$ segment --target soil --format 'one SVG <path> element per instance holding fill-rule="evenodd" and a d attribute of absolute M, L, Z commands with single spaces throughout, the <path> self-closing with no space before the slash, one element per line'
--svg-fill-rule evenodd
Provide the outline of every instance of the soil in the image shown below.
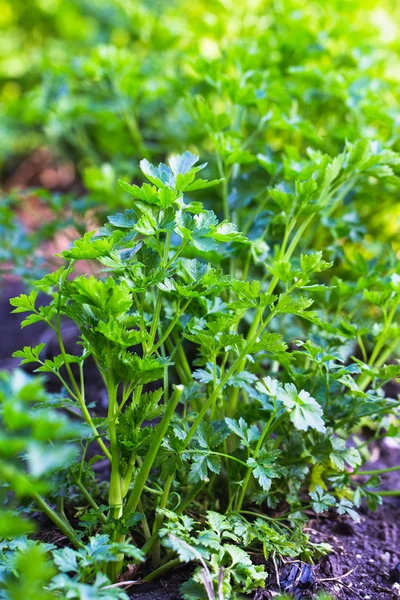
<path fill-rule="evenodd" d="M 264 589 L 260 589 L 247 597 L 256 600 L 271 600 L 281 592 L 289 595 L 298 600 L 315 599 L 320 592 L 328 593 L 339 600 L 382 600 L 400 598 L 400 499 L 387 501 L 374 513 L 366 510 L 362 511 L 360 523 L 355 523 L 348 517 L 329 516 L 309 520 L 306 530 L 311 536 L 311 541 L 329 543 L 332 547 L 332 552 L 313 566 L 299 561 L 282 562 L 277 569 L 271 564 L 266 565 L 269 576 Z M 178 589 L 188 576 L 188 569 L 184 566 L 165 576 L 158 582 L 136 586 L 129 591 L 131 599 L 152 600 L 182 600 Z M 277 570 L 279 575 L 279 583 L 277 579 Z"/>
<path fill-rule="evenodd" d="M 266 563 L 266 570 L 269 575 L 264 588 L 247 597 L 257 600 L 272 600 L 281 592 L 289 595 L 298 600 L 313 600 L 320 592 L 324 592 L 339 600 L 382 600 L 400 598 L 400 496 L 384 498 L 382 505 L 374 512 L 362 507 L 360 511 L 360 523 L 355 523 L 350 517 L 330 514 L 316 518 L 312 513 L 305 530 L 314 543 L 329 543 L 333 551 L 312 566 L 300 561 L 282 561 L 277 565 Z M 132 599 L 139 597 L 144 600 L 180 600 L 179 587 L 188 575 L 187 568 L 176 569 L 150 588 L 139 586 L 130 591 Z M 398 465 L 400 460 L 400 445 L 395 446 L 390 440 L 382 440 L 372 448 L 372 461 L 365 468 L 377 469 Z M 381 489 L 400 489 L 400 470 L 382 476 Z"/>
<path fill-rule="evenodd" d="M 136 586 L 133 590 L 129 590 L 131 598 L 135 600 L 139 599 L 142 600 L 181 600 L 180 587 L 190 576 L 190 572 L 187 567 L 183 567 L 175 570 L 175 571 L 159 581 Z"/>
<path fill-rule="evenodd" d="M 375 513 L 367 512 L 361 515 L 361 522 L 356 524 L 346 519 L 322 519 L 317 522 L 311 520 L 308 527 L 314 541 L 324 541 L 330 543 L 334 551 L 322 560 L 314 569 L 316 586 L 330 592 L 334 597 L 346 600 L 360 598 L 371 600 L 400 597 L 400 587 L 396 581 L 396 568 L 400 561 L 400 532 L 399 527 L 400 503 L 386 503 Z"/>

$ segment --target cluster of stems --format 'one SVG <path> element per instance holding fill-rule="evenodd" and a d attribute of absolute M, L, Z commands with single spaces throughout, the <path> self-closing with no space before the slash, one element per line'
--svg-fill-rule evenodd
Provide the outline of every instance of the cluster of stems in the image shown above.
<path fill-rule="evenodd" d="M 108 502 L 110 507 L 109 517 L 101 513 L 100 519 L 104 522 L 109 518 L 118 519 L 126 517 L 138 510 L 142 510 L 144 503 L 143 494 L 151 491 L 160 495 L 159 508 L 168 507 L 176 472 L 169 474 L 162 491 L 156 492 L 147 486 L 149 476 L 155 462 L 160 446 L 175 413 L 184 386 L 192 381 L 192 371 L 179 335 L 179 320 L 189 306 L 191 299 L 179 303 L 174 317 L 166 328 L 162 331 L 163 292 L 157 288 L 154 295 L 154 312 L 152 322 L 148 332 L 144 319 L 144 307 L 149 300 L 145 295 L 133 294 L 135 304 L 141 318 L 142 328 L 146 334 L 146 341 L 142 343 L 143 357 L 157 356 L 160 351 L 165 357 L 167 352 L 176 354 L 176 372 L 182 384 L 174 387 L 171 395 L 167 367 L 165 371 L 163 415 L 155 430 L 149 449 L 143 460 L 134 451 L 129 460 L 127 469 L 121 474 L 120 450 L 117 432 L 118 417 L 129 399 L 134 403 L 138 402 L 142 393 L 142 387 L 122 386 L 121 381 L 115 381 L 111 362 L 100 368 L 108 394 L 107 444 L 98 430 L 86 405 L 83 369 L 83 359 L 79 364 L 79 378 L 74 377 L 64 345 L 60 325 L 60 310 L 57 315 L 56 322 L 47 322 L 56 334 L 68 378 L 56 373 L 71 398 L 77 402 L 83 419 L 87 422 L 102 452 L 111 465 Z M 208 414 L 234 418 L 237 414 L 240 390 L 235 387 L 228 401 L 217 406 L 218 401 L 231 377 L 246 368 L 247 358 L 255 344 L 272 320 L 279 314 L 275 305 L 263 306 L 254 311 L 245 343 L 240 353 L 232 358 L 228 350 L 219 365 L 221 375 L 218 383 L 216 378 L 208 396 L 202 404 L 198 403 L 193 407 L 197 413 L 187 432 L 182 449 L 190 452 L 189 446 L 199 427 Z M 311 215 L 287 217 L 278 257 L 279 261 L 290 261 L 293 254 L 306 235 L 317 213 Z M 145 515 L 142 525 L 145 538 L 144 551 L 151 554 L 157 570 L 147 578 L 156 576 L 172 562 L 161 565 L 159 534 L 163 521 L 162 515 L 156 514 L 151 528 Z M 243 461 L 233 456 L 225 444 L 224 452 L 214 452 L 226 460 L 233 460 L 241 464 L 244 471 L 244 481 L 240 489 L 233 493 L 228 489 L 229 498 L 227 512 L 241 512 L 252 480 L 252 469 Z M 386 344 L 387 333 L 393 321 L 397 304 L 385 316 L 384 327 L 367 362 L 370 367 L 378 367 L 383 364 L 394 349 L 394 343 Z M 56 512 L 41 496 L 36 495 L 34 499 L 40 507 L 59 528 L 76 546 L 80 545 L 75 532 L 63 511 Z M 249 450 L 248 458 L 257 458 L 265 443 L 279 424 L 276 406 L 266 423 L 262 424 L 261 435 L 254 450 Z M 351 180 L 336 185 L 326 192 L 325 205 L 336 206 L 355 182 Z M 165 236 L 162 264 L 168 269 L 184 250 L 186 241 L 170 256 L 171 232 Z M 226 177 L 222 188 L 224 213 L 226 218 L 230 218 L 228 200 L 228 170 L 219 156 L 218 165 L 221 175 Z M 179 515 L 209 483 L 205 481 L 193 487 L 175 510 Z M 246 259 L 240 273 L 237 259 L 231 258 L 230 271 L 234 277 L 246 277 L 250 262 Z M 82 477 L 76 477 L 76 485 L 92 508 L 99 509 L 95 500 L 82 482 Z M 109 574 L 114 581 L 122 567 L 122 555 L 120 562 L 110 564 Z M 279 283 L 278 277 L 274 276 L 268 285 L 267 294 L 273 294 Z M 361 390 L 365 390 L 371 380 L 366 374 L 358 379 L 358 385 Z M 117 535 L 116 541 L 124 541 L 125 535 Z M 358 474 L 370 475 L 376 472 L 365 471 Z M 230 167 L 229 173 L 232 177 L 236 170 Z M 288 288 L 283 294 L 289 294 L 293 288 Z M 62 291 L 60 287 L 59 298 L 60 304 Z"/>

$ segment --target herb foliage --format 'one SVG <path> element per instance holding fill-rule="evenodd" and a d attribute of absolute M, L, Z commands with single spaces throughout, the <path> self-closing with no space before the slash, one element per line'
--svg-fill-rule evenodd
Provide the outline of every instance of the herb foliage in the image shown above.
<path fill-rule="evenodd" d="M 9 196 L 0 227 L 11 234 L 1 252 L 32 287 L 11 301 L 14 313 L 24 314 L 23 328 L 41 322 L 58 342 L 56 354 L 44 342 L 18 350 L 14 356 L 40 373 L 29 379 L 20 369 L 1 378 L 0 474 L 5 508 L 2 512 L 0 586 L 4 598 L 68 597 L 127 598 L 123 586 L 112 587 L 123 575 L 152 580 L 182 562 L 197 563 L 193 578 L 182 587 L 185 599 L 235 598 L 264 585 L 269 573 L 252 558 L 299 557 L 310 561 L 330 548 L 313 544 L 303 530 L 309 508 L 318 514 L 333 510 L 357 520 L 362 500 L 374 509 L 379 502 L 377 473 L 361 484 L 355 476 L 369 456 L 366 445 L 359 437 L 362 426 L 371 429 L 373 438 L 398 435 L 399 399 L 388 397 L 383 386 L 398 377 L 400 280 L 396 234 L 391 223 L 400 163 L 390 73 L 381 74 L 382 61 L 394 62 L 395 50 L 374 37 L 381 53 L 368 50 L 362 42 L 364 33 L 374 29 L 363 20 L 349 42 L 349 16 L 360 15 L 359 8 L 325 7 L 320 20 L 304 6 L 296 21 L 275 2 L 271 28 L 259 18 L 265 5 L 261 1 L 241 30 L 235 10 L 229 23 L 237 38 L 226 35 L 223 49 L 210 58 L 199 53 L 200 35 L 180 53 L 172 36 L 163 42 L 169 48 L 171 76 L 158 89 L 157 48 L 139 37 L 134 46 L 147 54 L 141 70 L 122 48 L 98 46 L 75 65 L 51 66 L 46 84 L 32 86 L 35 102 L 23 119 L 41 117 L 59 151 L 70 144 L 88 194 L 71 205 L 70 195 L 47 195 L 36 191 L 59 219 L 33 236 L 24 237 L 12 209 L 19 196 Z M 71 223 L 81 236 L 58 254 L 55 271 L 26 259 L 43 240 Z M 62 549 L 27 538 L 35 526 L 31 513 L 39 509 L 51 519 L 67 541 Z M 85 374 L 92 360 L 108 396 L 106 416 L 87 401 Z M 78 351 L 67 350 L 63 325 L 73 322 L 79 334 Z M 45 391 L 43 380 L 47 375 L 58 379 L 62 392 L 56 396 Z M 101 225 L 92 232 L 79 214 L 88 210 Z M 155 15 L 139 3 L 147 20 L 158 30 Z M 58 103 L 61 79 L 72 92 Z M 128 8 L 114 4 L 125 28 Z M 178 83 L 188 96 L 176 109 Z M 345 61 L 341 45 L 353 51 Z M 106 480 L 98 474 L 105 463 Z M 191 68 L 181 69 L 188 56 Z"/>

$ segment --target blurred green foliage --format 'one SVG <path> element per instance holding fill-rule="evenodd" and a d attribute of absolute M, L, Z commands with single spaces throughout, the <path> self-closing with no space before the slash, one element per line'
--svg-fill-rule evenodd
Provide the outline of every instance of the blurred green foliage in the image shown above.
<path fill-rule="evenodd" d="M 93 164 L 115 163 L 119 170 L 132 168 L 131 162 L 144 154 L 161 155 L 186 148 L 187 142 L 211 144 L 204 125 L 193 118 L 193 98 L 200 93 L 217 122 L 217 130 L 239 124 L 234 111 L 224 120 L 227 99 L 236 107 L 251 107 L 252 118 L 245 119 L 249 128 L 272 109 L 271 121 L 280 137 L 278 146 L 291 144 L 301 151 L 311 142 L 333 152 L 341 148 L 344 139 L 366 136 L 396 143 L 398 86 L 396 80 L 398 49 L 396 20 L 399 11 L 395 2 L 371 0 L 367 2 L 337 0 L 333 2 L 293 0 L 284 3 L 276 0 L 198 2 L 194 4 L 186 0 L 160 1 L 113 0 L 105 3 L 98 0 L 39 0 L 10 2 L 3 0 L 0 5 L 2 27 L 0 71 L 3 140 L 2 161 L 30 150 L 40 143 L 48 144 L 72 157 L 81 168 Z M 189 95 L 190 108 L 184 100 Z"/>
<path fill-rule="evenodd" d="M 382 142 L 398 151 L 399 87 L 397 79 L 399 46 L 398 37 L 399 7 L 390 0 L 346 1 L 263 0 L 202 2 L 145 0 L 34 0 L 0 1 L 0 130 L 2 138 L 0 161 L 4 181 L 33 150 L 45 145 L 58 159 L 70 159 L 89 193 L 89 204 L 122 206 L 127 200 L 116 184 L 117 178 L 134 178 L 138 171 L 138 160 L 144 156 L 154 160 L 165 159 L 167 154 L 189 149 L 209 158 L 213 169 L 221 157 L 224 169 L 228 155 L 243 205 L 266 183 L 265 170 L 272 180 L 301 171 L 309 146 L 333 155 L 343 150 L 345 140 L 354 141 L 366 137 Z M 393 208 L 393 200 L 379 196 L 380 210 L 362 205 L 359 209 L 367 222 L 372 236 L 391 239 L 396 235 L 399 207 Z M 235 176 L 252 171 L 252 190 L 242 194 L 243 177 Z M 254 167 L 260 164 L 264 171 L 258 186 Z"/>
<path fill-rule="evenodd" d="M 202 2 L 145 0 L 34 0 L 0 1 L 0 130 L 1 134 L 0 173 L 5 187 L 0 225 L 1 261 L 24 278 L 36 279 L 43 253 L 34 253 L 44 240 L 51 240 L 72 225 L 79 234 L 103 221 L 110 210 L 130 206 L 130 199 L 116 180 L 138 180 L 138 161 L 145 156 L 154 162 L 187 149 L 209 161 L 208 178 L 225 177 L 226 184 L 203 194 L 203 202 L 257 241 L 268 231 L 269 239 L 280 244 L 282 224 L 265 209 L 262 222 L 252 226 L 252 217 L 267 200 L 269 186 L 291 185 L 296 178 L 306 179 L 318 163 L 318 151 L 334 156 L 342 152 L 346 142 L 373 139 L 377 153 L 381 145 L 389 150 L 399 151 L 399 6 L 391 0 L 347 1 L 262 0 Z M 398 253 L 400 206 L 396 189 L 388 176 L 384 187 L 369 179 L 348 192 L 343 208 L 331 207 L 336 226 L 327 216 L 313 243 L 352 263 L 360 253 L 366 261 L 392 250 Z M 57 164 L 70 164 L 69 184 L 38 182 L 52 192 L 37 190 L 38 198 L 51 212 L 32 230 L 14 212 L 27 204 L 17 188 L 38 185 L 37 179 L 24 176 L 24 160 L 43 147 Z M 14 175 L 22 171 L 22 183 Z"/>

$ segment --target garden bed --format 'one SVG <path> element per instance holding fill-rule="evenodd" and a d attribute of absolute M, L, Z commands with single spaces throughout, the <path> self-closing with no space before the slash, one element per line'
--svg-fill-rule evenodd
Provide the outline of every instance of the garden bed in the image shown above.
<path fill-rule="evenodd" d="M 339 600 L 377 600 L 392 599 L 399 596 L 400 564 L 400 499 L 391 499 L 385 498 L 382 506 L 374 512 L 364 509 L 360 512 L 361 520 L 358 524 L 347 518 L 326 515 L 318 518 L 311 516 L 305 530 L 311 534 L 311 539 L 317 543 L 326 542 L 332 546 L 332 552 L 313 565 L 296 561 L 286 561 L 276 566 L 270 561 L 265 565 L 269 575 L 264 587 L 247 597 L 257 600 L 272 600 L 280 591 L 292 595 L 298 600 L 314 599 L 318 592 L 326 592 Z M 181 600 L 180 587 L 192 574 L 193 569 L 183 565 L 152 583 L 144 583 L 129 587 L 127 591 L 132 599 L 151 600 Z M 41 532 L 39 538 L 43 541 L 63 546 L 66 540 L 53 528 L 51 523 L 41 518 Z M 389 487 L 398 487 L 400 478 L 392 474 L 384 479 Z M 279 577 L 279 585 L 277 581 L 277 573 Z"/>
<path fill-rule="evenodd" d="M 248 597 L 257 600 L 269 600 L 275 597 L 278 591 L 292 594 L 297 599 L 313 599 L 318 592 L 326 592 L 339 600 L 389 600 L 399 596 L 400 531 L 399 527 L 400 511 L 400 500 L 385 500 L 383 506 L 373 513 L 362 510 L 360 523 L 355 524 L 348 519 L 324 517 L 317 520 L 311 519 L 306 529 L 312 533 L 312 539 L 317 542 L 329 542 L 334 551 L 319 562 L 311 566 L 311 574 L 305 572 L 311 565 L 295 562 L 279 566 L 279 587 L 277 584 L 276 571 L 272 563 L 268 564 L 269 578 L 266 582 L 265 589 L 261 589 Z M 155 583 L 146 584 L 130 590 L 131 598 L 141 598 L 141 600 L 181 600 L 179 588 L 188 575 L 184 567 Z M 389 479 L 390 484 L 397 483 Z M 291 577 L 291 568 L 294 572 Z"/>
<path fill-rule="evenodd" d="M 1 202 L 0 227 L 0 597 L 5 600 L 87 599 L 281 600 L 285 594 L 297 600 L 325 597 L 323 591 L 340 600 L 400 597 L 399 513 L 400 503 L 400 239 L 398 233 L 400 175 L 399 96 L 398 81 L 400 8 L 393 1 L 245 0 L 216 2 L 88 0 L 23 3 L 0 1 L 9 30 L 0 53 L 9 45 L 11 59 L 0 56 L 0 129 L 4 133 L 0 162 Z"/>

